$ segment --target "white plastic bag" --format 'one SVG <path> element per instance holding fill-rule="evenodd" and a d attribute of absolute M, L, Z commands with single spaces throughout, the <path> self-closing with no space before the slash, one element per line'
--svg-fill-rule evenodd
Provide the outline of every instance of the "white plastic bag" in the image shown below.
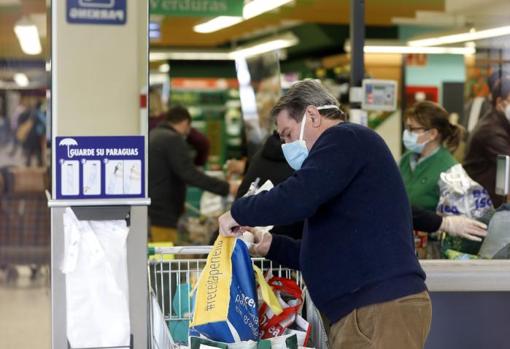
<path fill-rule="evenodd" d="M 223 214 L 226 208 L 226 204 L 225 200 L 222 196 L 206 191 L 204 191 L 201 196 L 199 206 L 200 204 L 200 214 L 207 217 L 218 217 Z M 219 171 L 206 171 L 205 173 L 209 176 L 222 180 L 225 180 L 223 172 Z"/>
<path fill-rule="evenodd" d="M 223 197 L 219 195 L 206 191 L 204 191 L 200 199 L 200 214 L 207 217 L 219 217 L 225 210 L 225 205 Z"/>
<path fill-rule="evenodd" d="M 440 190 L 440 197 L 437 208 L 437 213 L 442 216 L 455 215 L 463 215 L 470 218 L 476 219 L 480 219 L 493 210 L 493 205 L 487 190 L 470 178 L 462 166 L 459 164 L 452 167 L 447 171 L 441 174 L 438 183 Z M 458 237 L 446 236 L 442 243 L 442 252 L 446 256 L 446 250 L 452 250 L 469 254 L 477 255 L 481 245 L 481 242 L 472 241 Z"/>
<path fill-rule="evenodd" d="M 130 327 L 126 248 L 126 242 L 128 234 L 128 228 L 125 220 L 107 221 L 79 221 L 72 210 L 68 207 L 64 214 L 65 254 L 61 269 L 66 276 L 67 337 L 72 348 L 130 346 Z"/>
<path fill-rule="evenodd" d="M 248 192 L 250 193 L 245 194 L 245 196 L 257 195 L 265 191 L 269 191 L 273 189 L 274 185 L 270 180 L 266 180 L 262 186 L 254 188 L 254 193 Z M 259 230 L 264 232 L 268 232 L 274 227 L 272 224 L 271 226 L 259 227 L 255 227 Z"/>
<path fill-rule="evenodd" d="M 309 293 L 307 289 L 305 289 L 305 302 L 307 319 L 309 322 L 312 329 L 310 339 L 313 346 L 318 349 L 328 349 L 328 336 L 325 329 L 320 313 L 313 302 Z"/>
<path fill-rule="evenodd" d="M 151 310 L 152 344 L 151 349 L 171 349 L 176 347 L 176 346 L 172 338 L 168 327 L 164 318 L 164 316 L 154 293 L 152 291 L 150 295 L 151 303 Z"/>
<path fill-rule="evenodd" d="M 488 191 L 483 188 L 480 184 L 472 180 L 460 164 L 457 164 L 441 174 L 438 183 L 440 190 L 440 199 L 437 208 L 437 213 L 441 215 L 463 215 L 475 219 L 483 217 L 486 213 L 492 210 L 493 206 Z"/>

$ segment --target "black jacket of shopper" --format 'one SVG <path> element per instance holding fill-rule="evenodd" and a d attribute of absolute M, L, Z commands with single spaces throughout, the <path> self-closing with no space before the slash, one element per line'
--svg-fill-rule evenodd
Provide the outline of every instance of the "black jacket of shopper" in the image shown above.
<path fill-rule="evenodd" d="M 464 162 L 464 167 L 471 178 L 487 189 L 496 208 L 505 202 L 505 198 L 496 194 L 495 189 L 497 166 L 497 155 L 510 155 L 510 123 L 505 114 L 495 109 L 494 109 L 480 121 L 470 137 Z"/>
<path fill-rule="evenodd" d="M 275 186 L 290 177 L 294 172 L 287 163 L 284 157 L 281 147 L 281 142 L 278 135 L 275 131 L 265 142 L 261 149 L 258 150 L 251 159 L 249 166 L 237 193 L 237 198 L 241 197 L 248 191 L 250 184 L 258 178 L 260 178 L 259 185 L 261 185 L 269 179 Z M 271 234 L 276 234 L 288 236 L 295 239 L 300 239 L 302 235 L 303 225 L 302 221 L 290 225 L 276 226 L 271 230 Z"/>
<path fill-rule="evenodd" d="M 259 184 L 261 185 L 267 180 L 271 180 L 275 186 L 276 185 L 291 176 L 294 172 L 287 163 L 284 157 L 281 147 L 281 142 L 278 135 L 275 131 L 265 142 L 262 147 L 254 155 L 249 165 L 242 182 L 238 190 L 236 198 L 242 197 L 248 190 L 251 183 L 258 178 L 260 178 Z"/>
<path fill-rule="evenodd" d="M 193 161 L 190 155 L 190 150 L 184 137 L 171 127 L 168 122 L 164 122 L 150 132 L 149 137 L 149 193 L 151 200 L 151 205 L 149 209 L 149 214 L 152 225 L 176 228 L 179 216 L 183 213 L 186 194 L 186 186 L 191 185 L 224 196 L 229 193 L 229 186 L 228 182 L 208 176 L 194 166 Z"/>

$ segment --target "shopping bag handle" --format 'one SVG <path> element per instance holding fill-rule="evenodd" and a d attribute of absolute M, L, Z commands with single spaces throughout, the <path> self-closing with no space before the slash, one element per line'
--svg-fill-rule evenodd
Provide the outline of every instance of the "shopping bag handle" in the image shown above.
<path fill-rule="evenodd" d="M 272 288 L 265 279 L 261 269 L 255 265 L 252 266 L 255 272 L 257 281 L 259 285 L 261 291 L 261 295 L 264 301 L 270 308 L 273 313 L 277 315 L 282 314 L 283 310 Z"/>

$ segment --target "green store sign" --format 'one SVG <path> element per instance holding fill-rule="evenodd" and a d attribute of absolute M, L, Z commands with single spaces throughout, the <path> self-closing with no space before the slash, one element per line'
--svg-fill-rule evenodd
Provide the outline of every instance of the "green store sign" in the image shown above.
<path fill-rule="evenodd" d="M 242 16 L 243 7 L 244 1 L 242 0 L 149 0 L 150 6 L 150 14 L 170 16 L 193 16 L 204 17 L 227 16 Z"/>

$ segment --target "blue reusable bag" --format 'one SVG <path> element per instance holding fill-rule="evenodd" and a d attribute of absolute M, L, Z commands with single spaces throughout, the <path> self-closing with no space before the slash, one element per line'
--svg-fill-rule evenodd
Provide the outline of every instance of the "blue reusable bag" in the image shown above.
<path fill-rule="evenodd" d="M 242 240 L 220 236 L 216 241 L 208 257 L 206 265 L 199 280 L 194 298 L 194 313 L 189 334 L 203 336 L 212 340 L 227 343 L 252 340 L 256 341 L 259 337 L 259 329 L 257 305 L 258 305 L 254 271 L 247 247 Z"/>

